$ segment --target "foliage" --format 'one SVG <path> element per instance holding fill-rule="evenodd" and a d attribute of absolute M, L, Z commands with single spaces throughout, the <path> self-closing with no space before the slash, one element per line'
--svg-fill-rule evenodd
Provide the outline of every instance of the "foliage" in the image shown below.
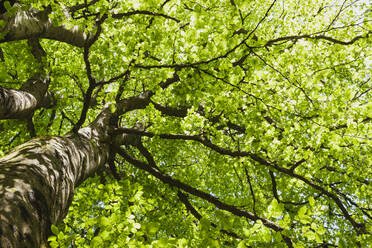
<path fill-rule="evenodd" d="M 106 104 L 113 104 L 119 91 L 122 99 L 150 91 L 154 93 L 148 106 L 121 116 L 120 127 L 131 129 L 140 122 L 147 129 L 142 132 L 142 142 L 160 169 L 161 175 L 144 170 L 136 162 L 117 155 L 114 163 L 120 178 L 114 178 L 110 169 L 86 181 L 78 187 L 68 215 L 61 225 L 51 227 L 50 247 L 292 247 L 370 247 L 372 227 L 371 128 L 372 109 L 371 98 L 371 7 L 367 1 L 302 0 L 292 1 L 197 0 L 193 1 L 169 0 L 92 1 L 87 7 L 80 1 L 23 1 L 24 6 L 42 9 L 51 6 L 49 17 L 54 24 L 82 30 L 87 34 L 100 31 L 98 38 L 89 49 L 89 62 L 93 79 L 98 83 L 91 93 L 92 99 L 84 125 L 92 122 Z M 79 119 L 91 84 L 84 49 L 54 40 L 42 39 L 41 44 L 47 55 L 45 66 L 52 77 L 49 90 L 54 96 L 54 106 L 36 111 L 33 121 L 37 135 L 62 135 L 71 130 Z M 26 40 L 0 44 L 4 56 L 0 69 L 0 80 L 5 87 L 17 88 L 39 69 L 39 63 L 31 56 Z M 26 123 L 20 121 L 1 121 L 1 155 L 30 138 Z M 132 146 L 125 146 L 127 153 L 138 160 L 150 163 L 145 155 Z M 166 88 L 160 84 L 176 74 L 180 78 Z M 243 212 L 252 214 L 252 218 L 244 216 Z"/>

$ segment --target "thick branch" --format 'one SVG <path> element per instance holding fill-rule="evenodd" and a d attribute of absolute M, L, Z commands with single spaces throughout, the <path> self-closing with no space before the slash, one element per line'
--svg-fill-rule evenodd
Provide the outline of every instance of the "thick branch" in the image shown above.
<path fill-rule="evenodd" d="M 49 77 L 43 78 L 39 75 L 35 77 L 30 79 L 18 90 L 8 89 L 0 87 L 0 119 L 26 119 L 32 115 L 37 108 L 49 106 L 51 102 L 51 95 L 47 91 L 50 81 Z"/>
<path fill-rule="evenodd" d="M 32 9 L 26 11 L 20 10 L 13 16 L 10 18 L 3 16 L 2 18 L 6 23 L 5 27 L 1 31 L 6 33 L 5 37 L 0 40 L 0 43 L 33 38 L 45 38 L 59 41 L 67 43 L 71 45 L 79 47 L 83 47 L 85 43 L 88 39 L 88 36 L 81 30 L 76 27 L 72 29 L 68 29 L 63 26 L 55 26 L 48 17 L 49 10 L 37 11 Z"/>
<path fill-rule="evenodd" d="M 117 108 L 116 115 L 121 115 L 127 112 L 137 109 L 143 109 L 147 107 L 150 102 L 150 99 L 153 94 L 152 92 L 148 91 L 145 92 L 137 96 L 135 96 L 123 99 L 117 102 L 116 107 Z"/>

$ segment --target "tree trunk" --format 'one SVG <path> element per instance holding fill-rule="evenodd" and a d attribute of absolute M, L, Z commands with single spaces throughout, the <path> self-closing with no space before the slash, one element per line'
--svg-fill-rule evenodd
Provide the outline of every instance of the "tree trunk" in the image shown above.
<path fill-rule="evenodd" d="M 92 124 L 79 130 L 77 134 L 70 133 L 63 137 L 59 136 L 49 136 L 36 138 L 17 147 L 8 155 L 0 159 L 0 244 L 1 248 L 47 247 L 47 239 L 50 234 L 51 224 L 58 224 L 65 216 L 71 203 L 75 187 L 99 170 L 106 162 L 109 152 L 108 136 L 111 116 L 110 110 L 105 109 Z"/>

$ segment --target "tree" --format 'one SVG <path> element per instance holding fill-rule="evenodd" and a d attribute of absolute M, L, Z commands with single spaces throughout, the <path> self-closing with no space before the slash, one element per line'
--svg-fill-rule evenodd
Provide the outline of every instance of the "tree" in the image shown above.
<path fill-rule="evenodd" d="M 1 129 L 0 188 L 0 247 L 320 247 L 370 247 L 372 227 L 371 222 L 371 153 L 371 11 L 368 1 L 301 1 L 256 1 L 252 0 L 208 1 L 153 0 L 143 1 L 95 0 L 87 1 L 21 1 L 2 1 L 0 24 L 0 125 Z"/>

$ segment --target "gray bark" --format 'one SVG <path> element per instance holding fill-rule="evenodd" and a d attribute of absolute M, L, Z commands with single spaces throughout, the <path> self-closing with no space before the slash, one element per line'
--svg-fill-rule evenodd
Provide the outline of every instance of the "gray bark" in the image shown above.
<path fill-rule="evenodd" d="M 47 107 L 51 102 L 51 97 L 47 90 L 49 85 L 49 77 L 43 78 L 39 75 L 34 78 L 30 79 L 18 90 L 8 89 L 0 87 L 0 119 L 26 119 L 32 116 L 34 112 L 37 108 L 43 107 Z"/>
<path fill-rule="evenodd" d="M 8 155 L 0 159 L 0 247 L 6 248 L 33 247 L 47 247 L 47 239 L 50 234 L 50 224 L 58 224 L 66 215 L 72 200 L 74 189 L 87 178 L 102 168 L 108 159 L 109 149 L 108 136 L 111 114 L 109 110 L 104 110 L 90 126 L 80 129 L 76 135 L 71 133 L 64 136 L 49 136 L 36 138 L 17 147 Z"/>
<path fill-rule="evenodd" d="M 74 189 L 86 179 L 103 168 L 107 161 L 110 153 L 110 144 L 114 139 L 110 134 L 118 116 L 135 109 L 145 108 L 150 102 L 151 93 L 146 93 L 141 95 L 124 99 L 116 103 L 117 111 L 113 115 L 107 107 L 89 126 L 82 128 L 75 133 L 70 133 L 64 136 L 44 136 L 29 141 L 17 147 L 7 155 L 0 159 L 0 247 L 4 248 L 37 247 L 48 247 L 47 239 L 50 234 L 50 228 L 52 224 L 56 225 L 66 216 L 73 197 Z M 61 26 L 54 26 L 49 19 L 46 12 L 31 10 L 27 11 L 19 10 L 15 16 L 7 17 L 5 13 L 1 18 L 7 23 L 1 32 L 6 32 L 0 43 L 25 39 L 29 39 L 31 47 L 36 47 L 35 39 L 44 38 L 53 39 L 64 42 L 77 47 L 84 47 L 91 37 L 80 30 L 69 30 Z M 50 99 L 47 92 L 49 79 L 38 78 L 27 83 L 18 90 L 5 89 L 0 87 L 0 119 L 18 118 L 23 119 L 29 117 L 36 108 L 44 106 Z M 43 55 L 40 51 L 33 55 L 40 60 Z"/>
<path fill-rule="evenodd" d="M 0 15 L 0 19 L 4 20 L 6 24 L 4 28 L 0 30 L 1 32 L 5 32 L 6 34 L 1 40 L 0 38 L 0 43 L 12 41 L 28 39 L 33 38 L 45 38 L 59 41 L 67 43 L 71 45 L 79 47 L 83 47 L 85 43 L 89 37 L 81 30 L 77 28 L 72 29 L 68 29 L 62 25 L 58 26 L 53 24 L 48 17 L 48 10 L 41 11 L 31 10 L 26 11 L 19 9 L 14 16 L 8 17 L 6 13 L 1 16 Z"/>

